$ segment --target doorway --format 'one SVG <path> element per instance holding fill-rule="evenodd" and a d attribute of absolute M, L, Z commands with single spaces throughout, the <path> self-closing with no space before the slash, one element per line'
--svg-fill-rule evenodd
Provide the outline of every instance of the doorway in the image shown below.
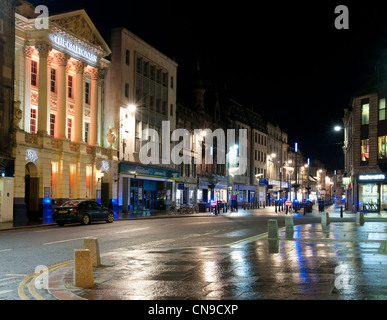
<path fill-rule="evenodd" d="M 39 212 L 39 179 L 37 171 L 36 165 L 30 162 L 26 164 L 25 169 L 25 202 L 28 213 L 35 213 Z"/>

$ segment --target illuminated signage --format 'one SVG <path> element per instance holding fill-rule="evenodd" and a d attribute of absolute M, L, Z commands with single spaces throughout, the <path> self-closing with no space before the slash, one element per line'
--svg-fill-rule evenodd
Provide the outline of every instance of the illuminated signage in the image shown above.
<path fill-rule="evenodd" d="M 359 181 L 376 180 L 384 180 L 386 178 L 385 174 L 365 174 L 363 175 L 359 175 Z"/>
<path fill-rule="evenodd" d="M 94 64 L 97 63 L 97 56 L 89 51 L 84 49 L 81 47 L 69 41 L 62 37 L 55 34 L 50 34 L 50 39 L 57 45 L 63 48 L 67 49 L 68 52 L 77 55 Z"/>
<path fill-rule="evenodd" d="M 350 185 L 351 183 L 351 177 L 343 177 L 342 180 L 342 184 L 345 185 Z"/>

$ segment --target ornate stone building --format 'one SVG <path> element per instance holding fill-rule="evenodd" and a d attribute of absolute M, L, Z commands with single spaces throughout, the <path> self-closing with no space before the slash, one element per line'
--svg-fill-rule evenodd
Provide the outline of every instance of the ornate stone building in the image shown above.
<path fill-rule="evenodd" d="M 48 16 L 48 25 L 43 27 L 35 23 L 34 8 L 25 3 L 16 12 L 15 71 L 15 102 L 19 107 L 20 120 L 15 123 L 15 136 L 13 152 L 15 159 L 15 197 L 16 219 L 22 219 L 26 213 L 40 217 L 45 209 L 50 209 L 53 203 L 59 204 L 68 199 L 77 198 L 97 199 L 108 205 L 114 197 L 115 191 L 113 185 L 114 173 L 117 169 L 117 151 L 110 147 L 107 138 L 108 131 L 103 129 L 103 118 L 104 72 L 109 63 L 105 58 L 111 51 L 84 10 L 70 12 Z"/>

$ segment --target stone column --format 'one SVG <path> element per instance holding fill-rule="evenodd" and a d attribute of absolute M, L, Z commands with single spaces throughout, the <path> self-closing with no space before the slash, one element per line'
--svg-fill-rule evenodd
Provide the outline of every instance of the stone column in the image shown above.
<path fill-rule="evenodd" d="M 99 69 L 93 68 L 89 70 L 91 77 L 92 82 L 91 83 L 91 88 L 90 115 L 90 145 L 95 146 L 99 145 L 98 144 L 98 70 Z"/>
<path fill-rule="evenodd" d="M 22 111 L 23 111 L 24 123 L 24 131 L 29 132 L 30 132 L 30 117 L 31 113 L 30 109 L 31 103 L 31 56 L 33 51 L 33 47 L 29 46 L 26 46 L 24 50 L 25 64 L 25 76 L 24 107 Z"/>
<path fill-rule="evenodd" d="M 76 72 L 75 81 L 74 102 L 75 100 L 74 113 L 74 140 L 72 141 L 79 143 L 83 141 L 83 94 L 84 86 L 83 75 L 86 64 L 80 61 L 76 61 L 73 65 L 74 65 Z"/>
<path fill-rule="evenodd" d="M 38 88 L 39 92 L 38 97 L 38 129 L 37 134 L 48 135 L 49 131 L 49 115 L 48 92 L 48 80 L 47 63 L 47 59 L 48 55 L 52 48 L 46 43 L 42 42 L 37 44 L 35 46 L 39 53 L 39 71 Z"/>
<path fill-rule="evenodd" d="M 58 66 L 57 69 L 57 111 L 54 136 L 57 139 L 66 139 L 67 137 L 66 131 L 67 125 L 67 102 L 66 73 L 66 69 L 67 63 L 70 57 L 69 55 L 62 53 L 55 54 L 55 59 Z"/>

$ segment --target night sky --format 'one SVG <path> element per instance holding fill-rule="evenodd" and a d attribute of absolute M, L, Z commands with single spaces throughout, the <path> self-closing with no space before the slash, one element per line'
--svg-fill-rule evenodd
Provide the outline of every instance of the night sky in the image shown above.
<path fill-rule="evenodd" d="M 45 4 L 51 13 L 63 12 L 83 8 L 106 40 L 111 27 L 124 26 L 163 53 L 178 62 L 178 91 L 189 81 L 192 68 L 198 59 L 205 78 L 213 79 L 226 85 L 230 96 L 236 101 L 272 117 L 289 136 L 289 145 L 299 142 L 299 150 L 312 159 L 318 159 L 330 169 L 344 168 L 342 148 L 343 132 L 333 132 L 333 126 L 342 124 L 343 109 L 349 106 L 351 97 L 374 76 L 375 66 L 381 55 L 387 48 L 387 5 L 375 4 L 369 1 L 360 3 L 327 1 L 299 2 L 294 1 L 261 3 L 256 1 L 159 1 L 105 1 L 73 0 L 61 1 L 49 0 L 29 1 L 34 5 Z M 341 3 L 349 8 L 349 30 L 336 30 L 334 23 L 336 18 L 335 9 Z"/>

